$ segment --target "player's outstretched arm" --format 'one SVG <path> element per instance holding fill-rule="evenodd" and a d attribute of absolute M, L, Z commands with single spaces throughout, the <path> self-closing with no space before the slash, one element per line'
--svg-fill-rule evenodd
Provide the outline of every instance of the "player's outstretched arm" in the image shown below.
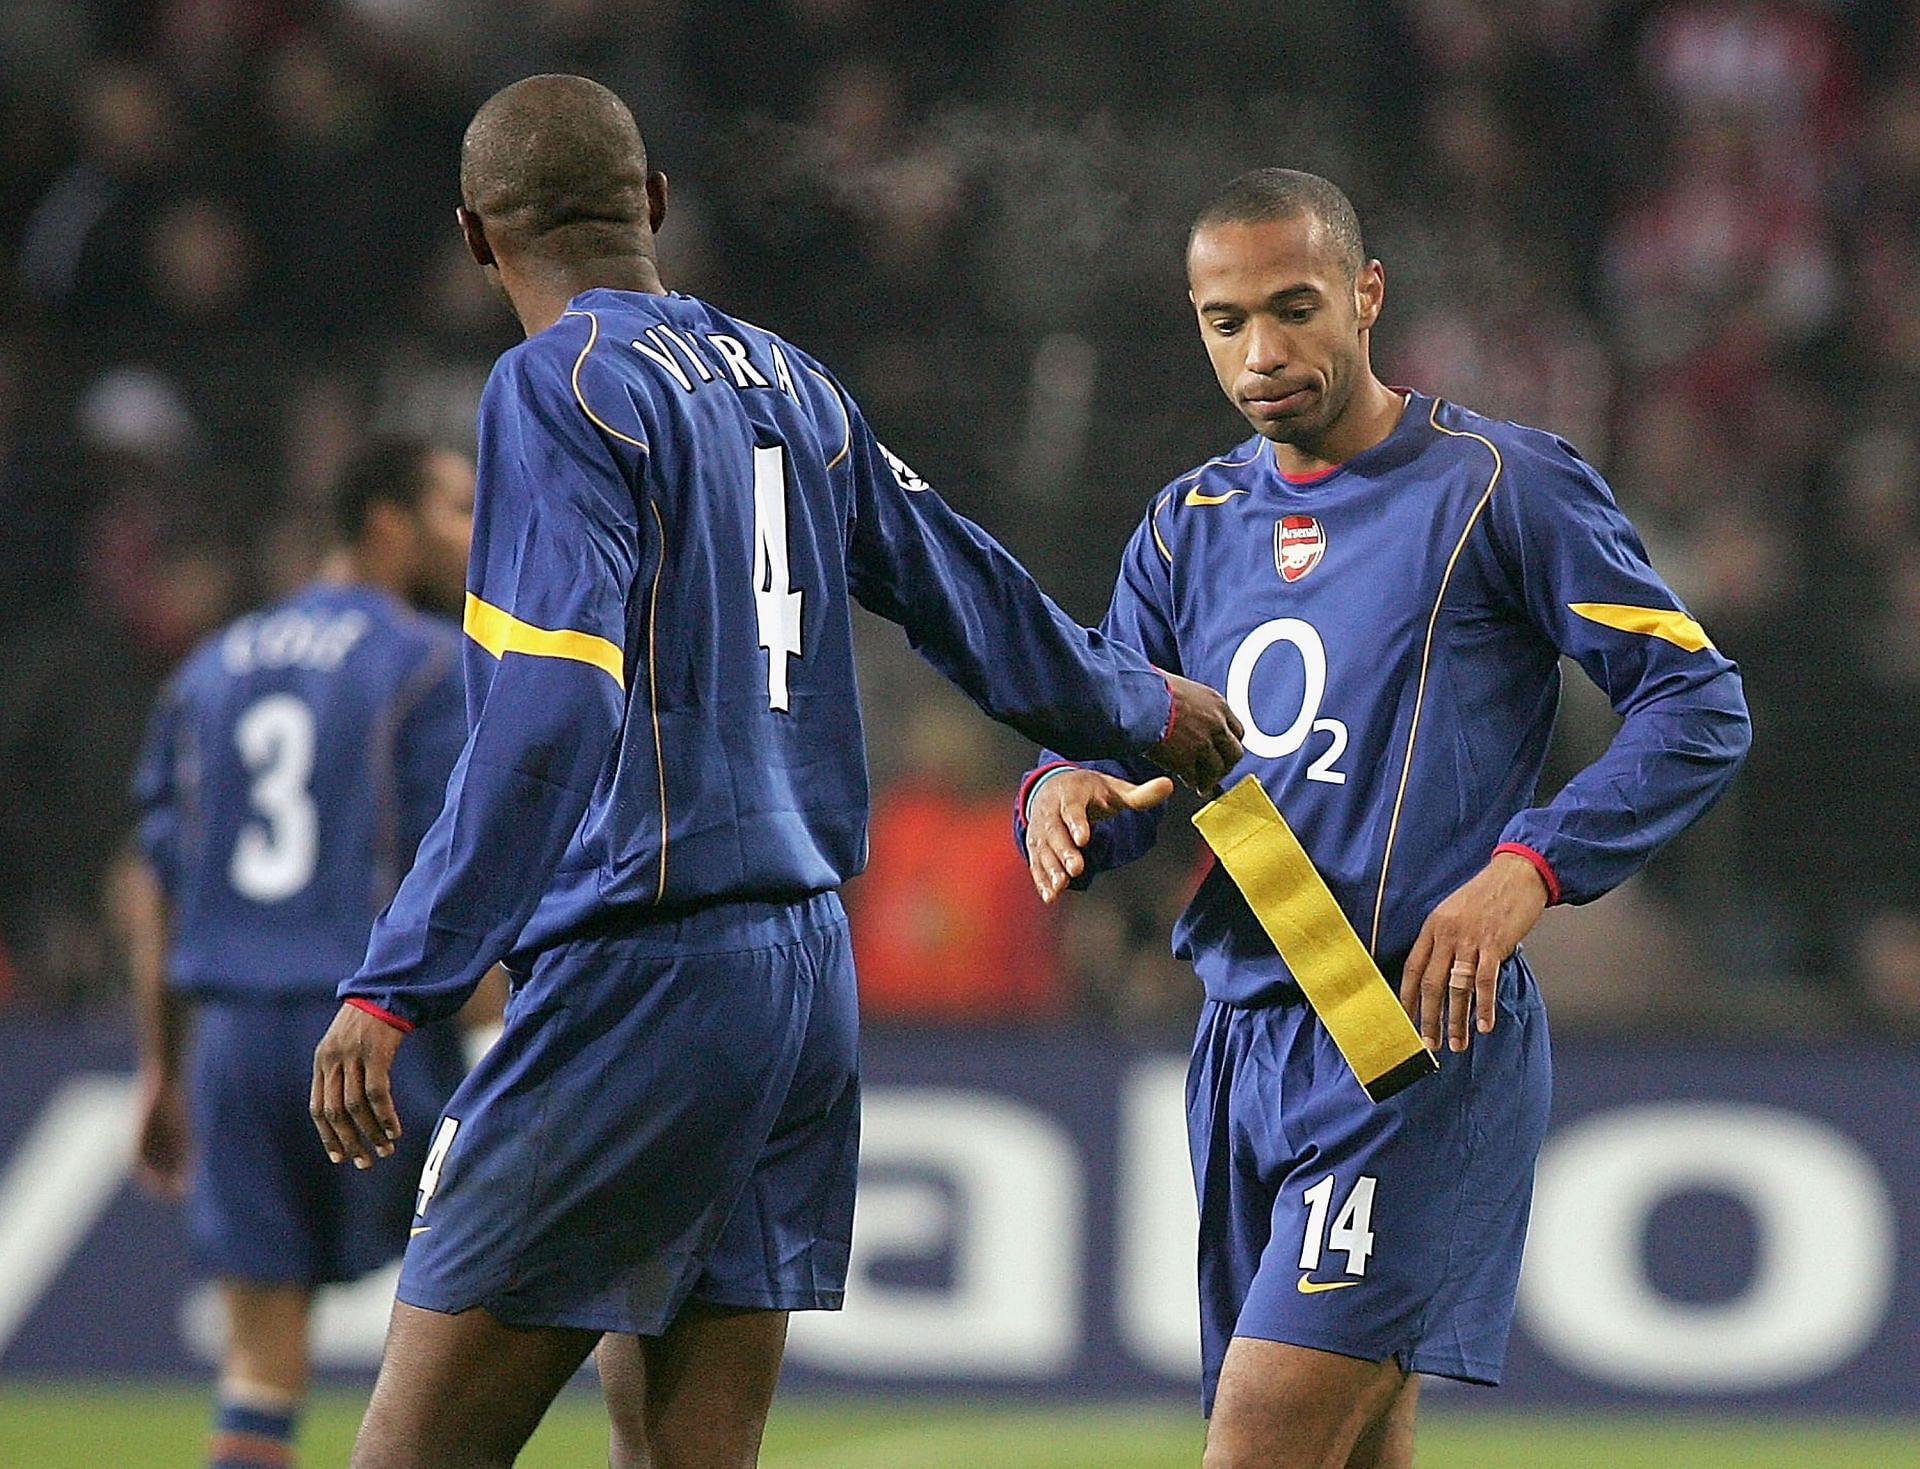
<path fill-rule="evenodd" d="M 1168 673 L 1165 677 L 1174 705 L 1167 734 L 1146 753 L 1147 757 L 1204 796 L 1215 793 L 1222 778 L 1241 758 L 1242 723 L 1229 707 L 1223 695 L 1208 686 Z"/>
<path fill-rule="evenodd" d="M 131 971 L 139 1058 L 140 1101 L 135 1144 L 137 1174 L 142 1185 L 162 1197 L 180 1198 L 186 1190 L 190 1134 L 182 1077 L 188 1005 L 184 997 L 167 983 L 166 960 L 172 923 L 169 903 L 157 874 L 145 858 L 129 850 L 116 860 L 109 879 L 108 906 L 123 937 Z"/>
<path fill-rule="evenodd" d="M 1085 767 L 1062 768 L 1047 778 L 1032 792 L 1027 809 L 1026 847 L 1032 879 L 1043 902 L 1052 903 L 1086 870 L 1084 850 L 1093 838 L 1094 824 L 1128 811 L 1148 811 L 1162 804 L 1174 793 L 1173 780 L 1163 776 L 1137 784 Z"/>
<path fill-rule="evenodd" d="M 1079 624 L 1052 601 L 1014 557 L 985 530 L 947 506 L 930 486 L 880 444 L 851 400 L 841 396 L 851 436 L 843 472 L 851 477 L 853 509 L 848 548 L 848 589 L 861 606 L 904 627 L 915 649 L 991 717 L 1074 760 L 1138 756 L 1175 736 L 1167 754 L 1173 763 L 1188 768 L 1225 728 L 1226 710 L 1170 691 L 1165 677 L 1136 648 Z"/>

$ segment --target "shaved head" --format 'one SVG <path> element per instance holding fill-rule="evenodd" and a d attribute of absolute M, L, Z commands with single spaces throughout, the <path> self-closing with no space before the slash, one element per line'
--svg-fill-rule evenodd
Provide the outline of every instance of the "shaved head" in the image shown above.
<path fill-rule="evenodd" d="M 465 133 L 461 155 L 461 193 L 466 209 L 481 219 L 492 241 L 563 259 L 651 253 L 646 153 L 631 111 L 612 91 L 587 78 L 559 73 L 531 76 L 504 88 L 482 104 Z"/>

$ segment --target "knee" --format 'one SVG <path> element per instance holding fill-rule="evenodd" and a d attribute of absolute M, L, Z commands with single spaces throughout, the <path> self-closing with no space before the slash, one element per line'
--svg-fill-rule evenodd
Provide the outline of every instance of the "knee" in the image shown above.
<path fill-rule="evenodd" d="M 1203 1454 L 1202 1469 L 1347 1469 L 1348 1456 L 1337 1432 L 1317 1431 L 1315 1426 L 1303 1425 L 1295 1432 L 1269 1425 L 1256 1432 L 1217 1419 L 1212 1422 Z"/>
<path fill-rule="evenodd" d="M 1307 1469 L 1306 1462 L 1281 1450 L 1276 1442 L 1261 1442 L 1253 1435 L 1235 1431 L 1232 1425 L 1216 1419 L 1210 1426 L 1203 1455 L 1202 1469 L 1297 1469 Z"/>
<path fill-rule="evenodd" d="M 1244 1443 L 1223 1442 L 1210 1435 L 1203 1456 L 1202 1469 L 1295 1469 L 1295 1458 L 1269 1451 L 1264 1453 L 1254 1453 L 1252 1446 Z M 1308 1469 L 1304 1461 L 1299 1461 L 1299 1469 Z"/>
<path fill-rule="evenodd" d="M 658 1469 L 649 1451 L 644 1431 L 633 1432 L 616 1418 L 610 1422 L 609 1445 L 609 1469 Z"/>

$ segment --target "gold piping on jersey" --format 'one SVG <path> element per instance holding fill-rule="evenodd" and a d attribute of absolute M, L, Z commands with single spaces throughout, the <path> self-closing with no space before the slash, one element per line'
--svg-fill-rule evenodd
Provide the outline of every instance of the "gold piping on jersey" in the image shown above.
<path fill-rule="evenodd" d="M 604 637 L 566 629 L 548 630 L 526 622 L 469 592 L 466 597 L 462 631 L 497 660 L 510 652 L 579 662 L 606 672 L 624 690 L 625 686 L 624 655 L 619 647 Z"/>
<path fill-rule="evenodd" d="M 1252 453 L 1242 460 L 1228 461 L 1224 456 L 1218 456 L 1177 477 L 1171 484 L 1176 487 L 1183 482 L 1204 473 L 1208 468 L 1219 467 L 1229 469 L 1243 467 L 1253 462 L 1259 456 L 1260 450 L 1257 446 Z"/>
<path fill-rule="evenodd" d="M 1470 535 L 1489 502 L 1503 470 L 1502 456 L 1492 441 L 1479 434 L 1448 429 L 1436 421 L 1442 399 L 1434 399 L 1429 418 L 1429 427 L 1449 436 L 1471 439 L 1485 446 L 1494 458 L 1493 470 L 1485 489 L 1469 516 L 1446 565 L 1427 626 L 1405 756 L 1383 853 L 1368 951 L 1377 953 L 1381 918 L 1390 862 L 1411 769 L 1423 703 L 1434 634 L 1453 571 Z"/>
<path fill-rule="evenodd" d="M 1159 552 L 1170 567 L 1173 563 L 1173 555 L 1158 530 L 1156 518 L 1172 499 L 1172 491 L 1168 491 L 1149 513 L 1148 521 L 1153 540 Z"/>
<path fill-rule="evenodd" d="M 667 881 L 668 809 L 664 765 L 664 754 L 658 705 L 657 683 L 656 628 L 658 592 L 666 558 L 666 533 L 656 500 L 648 499 L 648 505 L 655 520 L 660 539 L 659 553 L 649 598 L 648 623 L 648 674 L 650 713 L 656 749 L 656 763 L 660 813 L 660 858 L 655 902 L 663 901 Z"/>
<path fill-rule="evenodd" d="M 838 453 L 825 466 L 829 471 L 846 458 L 850 451 L 852 434 L 850 413 L 835 384 L 823 373 L 809 365 L 808 370 L 828 386 L 837 405 L 841 408 L 846 427 L 847 437 Z"/>
<path fill-rule="evenodd" d="M 1363 1088 L 1376 1104 L 1438 1069 L 1438 1064 L 1323 879 L 1256 776 L 1249 775 L 1194 815 L 1193 821 L 1244 898 Z"/>
<path fill-rule="evenodd" d="M 1713 644 L 1701 625 L 1683 611 L 1619 604 L 1582 602 L 1567 604 L 1569 610 L 1586 620 L 1620 631 L 1658 637 L 1690 653 L 1713 648 Z"/>
<path fill-rule="evenodd" d="M 597 340 L 598 332 L 597 315 L 590 311 L 576 309 L 565 312 L 563 316 L 585 316 L 590 322 L 590 333 L 588 339 L 578 355 L 571 374 L 572 391 L 584 413 L 598 428 L 612 437 L 650 453 L 649 445 L 612 427 L 602 420 L 587 403 L 580 385 L 580 370 Z"/>

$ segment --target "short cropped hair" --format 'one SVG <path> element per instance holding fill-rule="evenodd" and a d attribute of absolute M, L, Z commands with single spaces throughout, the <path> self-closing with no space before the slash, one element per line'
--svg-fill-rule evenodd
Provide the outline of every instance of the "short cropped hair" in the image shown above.
<path fill-rule="evenodd" d="M 629 243 L 636 229 L 643 234 L 649 218 L 646 191 L 648 164 L 643 141 L 631 112 L 615 93 L 586 77 L 544 73 L 522 79 L 492 95 L 477 111 L 463 138 L 460 173 L 463 203 L 491 229 L 527 245 L 588 253 Z"/>
<path fill-rule="evenodd" d="M 335 484 L 331 502 L 334 531 L 346 545 L 356 543 L 364 533 L 374 505 L 387 502 L 409 510 L 418 510 L 429 482 L 428 462 L 439 446 L 421 437 L 385 434 L 368 440 L 350 459 Z"/>
<path fill-rule="evenodd" d="M 1352 277 L 1365 265 L 1366 255 L 1359 219 L 1349 199 L 1339 187 L 1323 177 L 1302 171 L 1275 167 L 1250 170 L 1231 180 L 1195 218 L 1188 240 L 1202 229 L 1225 223 L 1255 223 L 1308 215 L 1320 222 L 1335 253 Z"/>

